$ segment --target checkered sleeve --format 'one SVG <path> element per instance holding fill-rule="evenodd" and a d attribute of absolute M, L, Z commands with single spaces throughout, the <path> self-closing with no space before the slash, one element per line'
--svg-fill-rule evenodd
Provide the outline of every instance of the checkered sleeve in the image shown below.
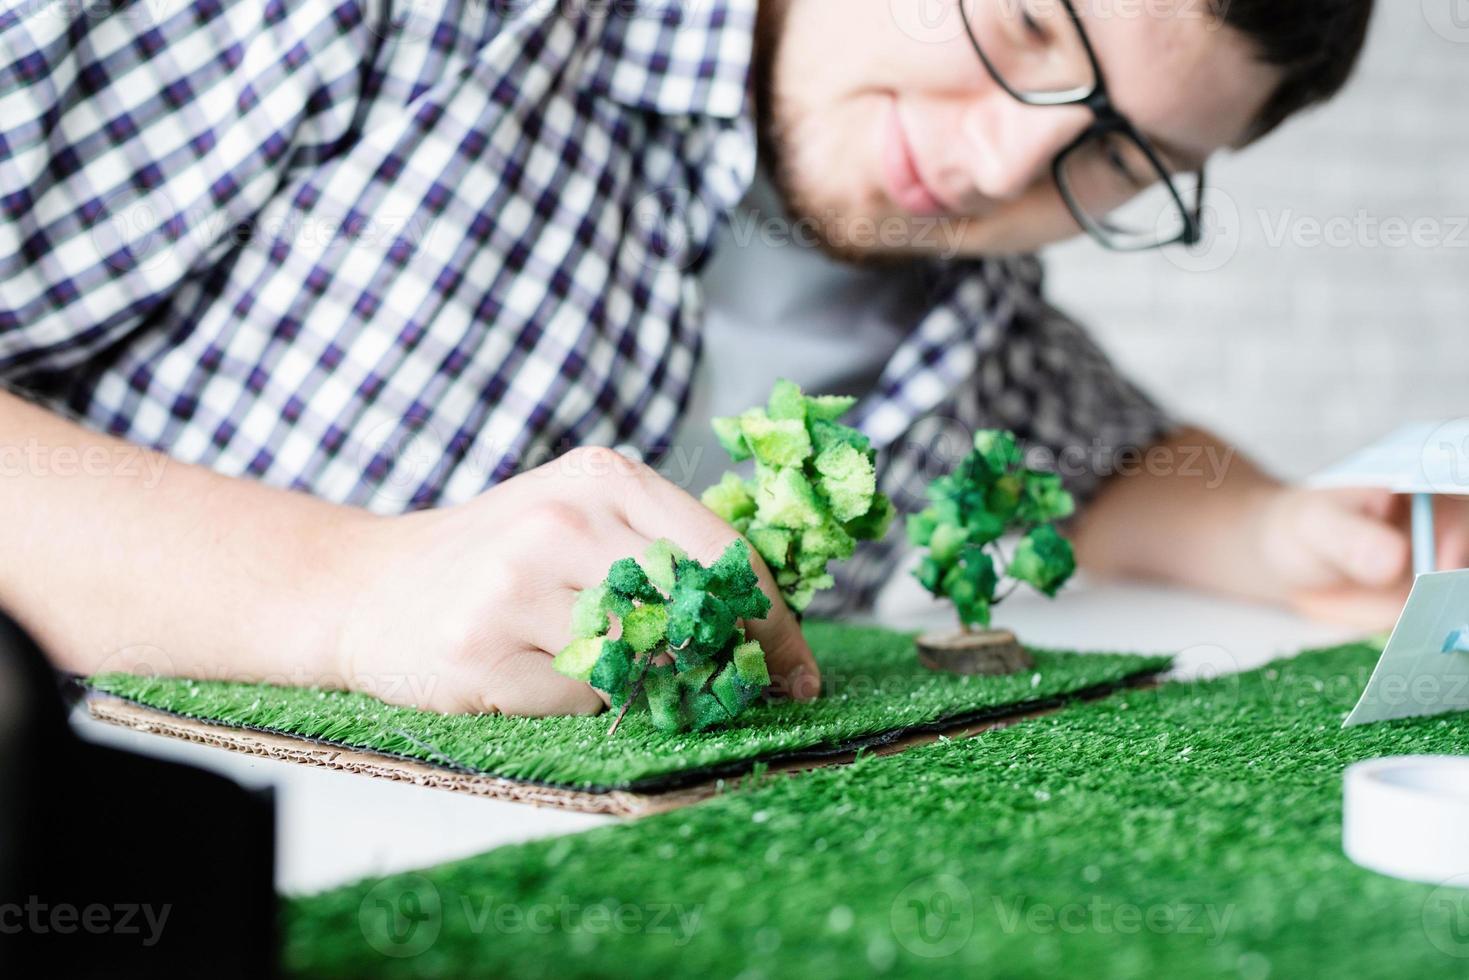
<path fill-rule="evenodd" d="M 1113 470 L 1119 453 L 1153 445 L 1175 428 L 1166 412 L 1118 370 L 1081 325 L 1045 301 L 1039 262 L 1028 258 L 997 263 L 956 265 L 936 272 L 937 307 L 928 317 L 946 319 L 962 327 L 947 338 L 950 343 L 969 345 L 975 356 L 968 377 L 883 447 L 879 460 L 879 482 L 903 515 L 925 507 L 924 489 L 933 478 L 947 472 L 972 448 L 972 432 L 985 427 L 1013 430 L 1025 444 L 1030 465 L 1057 471 L 1083 507 Z M 817 611 L 824 615 L 868 609 L 879 591 L 906 562 L 910 549 L 900 528 L 883 541 L 863 544 L 854 558 L 835 569 L 838 586 Z M 997 288 L 1009 292 L 1002 303 L 993 294 Z"/>
<path fill-rule="evenodd" d="M 0 377 L 116 436 L 224 472 L 387 513 L 463 501 L 576 445 L 666 446 L 687 398 L 699 342 L 698 262 L 713 238 L 710 219 L 741 198 L 755 173 L 756 137 L 748 96 L 757 2 L 493 3 L 468 0 L 157 0 L 95 5 L 56 0 L 0 0 Z"/>
<path fill-rule="evenodd" d="M 357 0 L 267 0 L 233 5 L 223 0 L 169 0 L 101 6 L 52 0 L 0 0 L 0 376 L 67 370 L 125 340 L 161 313 L 182 282 L 220 259 L 279 185 L 289 167 L 319 158 L 348 132 L 372 33 Z"/>

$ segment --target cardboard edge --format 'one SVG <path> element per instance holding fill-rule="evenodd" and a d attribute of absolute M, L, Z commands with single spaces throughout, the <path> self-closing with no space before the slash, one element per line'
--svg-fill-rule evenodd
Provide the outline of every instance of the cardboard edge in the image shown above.
<path fill-rule="evenodd" d="M 148 734 L 154 734 L 271 759 L 346 772 L 515 803 L 633 819 L 678 809 L 748 784 L 749 776 L 720 777 L 661 792 L 618 790 L 593 792 L 546 786 L 494 776 L 464 773 L 415 761 L 319 743 L 286 735 L 223 726 L 175 715 L 95 691 L 86 698 L 90 715 L 99 721 Z M 772 764 L 765 772 L 769 775 L 794 775 L 818 769 L 851 764 L 859 754 L 885 756 L 941 740 L 967 738 L 1054 713 L 1063 706 L 1050 706 L 937 730 L 915 731 L 885 743 L 810 759 Z M 1120 687 L 1133 689 L 1156 685 L 1156 677 L 1149 680 L 1136 679 Z"/>
<path fill-rule="evenodd" d="M 635 801 L 625 798 L 638 794 L 581 792 L 541 786 L 498 777 L 465 774 L 432 765 L 270 733 L 223 726 L 172 715 L 118 698 L 93 694 L 86 699 L 89 713 L 96 720 L 140 732 L 154 734 L 270 759 L 335 770 L 506 801 L 573 810 L 580 812 L 627 816 L 640 811 Z"/>

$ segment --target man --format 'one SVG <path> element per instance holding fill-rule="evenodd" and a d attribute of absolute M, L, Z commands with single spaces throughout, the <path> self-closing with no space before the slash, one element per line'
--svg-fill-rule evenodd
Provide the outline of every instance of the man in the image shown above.
<path fill-rule="evenodd" d="M 1121 249 L 1198 236 L 1197 172 L 1215 151 L 1244 144 L 1341 87 L 1361 46 L 1371 0 L 1123 5 L 981 0 L 940 8 L 902 0 L 665 0 L 623 4 L 166 0 L 105 11 L 34 0 L 0 5 L 0 364 L 22 397 L 0 399 L 0 440 L 13 454 L 0 494 L 11 520 L 0 575 L 0 598 L 62 665 L 346 685 L 443 711 L 590 712 L 602 707 L 596 693 L 551 671 L 574 592 L 662 535 L 709 559 L 734 535 L 679 485 L 596 445 L 666 452 L 696 391 L 706 272 L 718 272 L 720 225 L 756 183 L 757 148 L 783 200 L 834 253 L 885 261 L 856 274 L 910 278 L 925 307 L 893 343 L 855 417 L 885 452 L 883 485 L 910 498 L 934 423 L 1007 425 L 1059 460 L 1082 449 L 1071 483 L 1092 502 L 1074 530 L 1084 565 L 1303 604 L 1394 602 L 1406 578 L 1405 538 L 1386 497 L 1324 496 L 1279 486 L 1236 458 L 1216 485 L 1174 465 L 1107 477 L 1127 450 L 1224 449 L 1204 433 L 1179 431 L 1040 298 L 1038 267 L 1022 253 L 1085 229 Z M 813 697 L 818 674 L 792 617 L 781 605 L 754 626 L 786 691 Z M 864 599 L 891 571 L 892 547 L 849 563 L 845 595 Z M 767 386 L 787 365 L 748 359 L 701 369 Z M 1446 521 L 1445 562 L 1463 558 L 1463 521 Z M 1116 210 L 1147 189 L 1155 195 L 1142 218 Z"/>

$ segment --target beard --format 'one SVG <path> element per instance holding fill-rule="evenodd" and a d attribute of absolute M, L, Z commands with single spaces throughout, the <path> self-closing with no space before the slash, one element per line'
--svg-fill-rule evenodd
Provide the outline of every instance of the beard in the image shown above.
<path fill-rule="evenodd" d="M 758 6 L 752 76 L 760 166 L 771 183 L 788 220 L 800 224 L 819 250 L 834 260 L 867 266 L 894 266 L 912 261 L 899 255 L 852 244 L 851 226 L 863 217 L 819 198 L 814 183 L 805 175 L 821 172 L 820 161 L 810 159 L 823 144 L 834 153 L 842 150 L 836 132 L 807 132 L 796 124 L 794 107 L 781 93 L 778 75 L 787 36 L 785 29 L 791 0 L 761 0 Z M 807 150 L 804 168 L 801 162 L 801 149 Z"/>

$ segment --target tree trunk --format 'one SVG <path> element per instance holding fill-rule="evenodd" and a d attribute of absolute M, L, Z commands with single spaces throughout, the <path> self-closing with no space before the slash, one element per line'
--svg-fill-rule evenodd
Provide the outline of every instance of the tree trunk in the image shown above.
<path fill-rule="evenodd" d="M 920 663 L 932 670 L 965 675 L 998 675 L 1015 673 L 1034 668 L 1033 658 L 1018 642 L 1014 634 L 1006 630 L 987 630 L 983 631 L 964 631 L 946 634 L 924 634 L 917 638 L 916 645 Z"/>

